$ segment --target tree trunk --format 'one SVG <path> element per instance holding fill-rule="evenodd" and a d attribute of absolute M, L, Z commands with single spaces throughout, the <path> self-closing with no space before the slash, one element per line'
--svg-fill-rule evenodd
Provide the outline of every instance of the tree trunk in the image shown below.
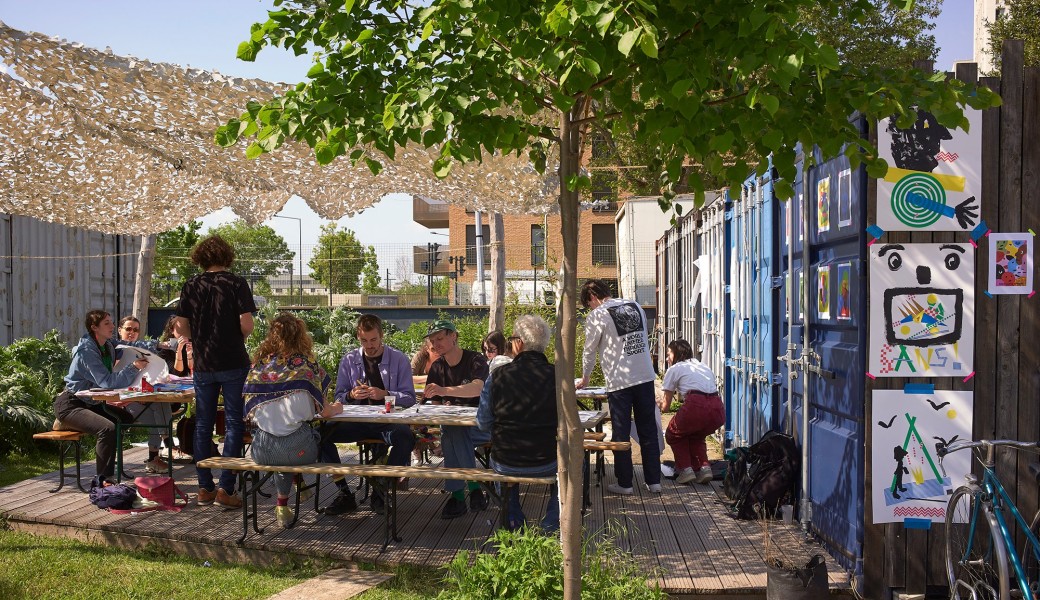
<path fill-rule="evenodd" d="M 561 233 L 563 244 L 561 295 L 557 310 L 555 333 L 555 368 L 559 422 L 558 431 L 559 444 L 558 453 L 561 511 L 561 536 L 564 565 L 564 599 L 579 600 L 581 596 L 581 551 L 582 525 L 581 515 L 583 440 L 575 396 L 574 369 L 575 365 L 577 257 L 579 199 L 577 190 L 569 190 L 566 182 L 578 174 L 579 156 L 579 131 L 570 113 L 561 113 L 560 118 L 560 185 Z"/>
<path fill-rule="evenodd" d="M 138 318 L 140 322 L 142 339 L 146 336 L 148 317 L 148 310 L 150 303 L 151 282 L 154 260 L 154 252 L 156 240 L 156 235 L 141 236 L 141 244 L 137 266 L 133 309 L 131 314 Z"/>
<path fill-rule="evenodd" d="M 505 260 L 504 237 L 504 226 L 502 214 L 496 212 L 488 215 L 489 219 L 491 241 L 490 245 L 491 251 L 491 291 L 489 303 L 489 331 L 504 331 L 505 325 Z"/>

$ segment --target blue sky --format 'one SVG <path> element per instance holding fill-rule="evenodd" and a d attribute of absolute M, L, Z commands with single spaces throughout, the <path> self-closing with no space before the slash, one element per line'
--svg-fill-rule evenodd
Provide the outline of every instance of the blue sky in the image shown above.
<path fill-rule="evenodd" d="M 266 12 L 272 5 L 271 0 L 176 0 L 172 1 L 0 0 L 0 20 L 17 29 L 35 31 L 100 48 L 111 47 L 113 53 L 219 71 L 224 74 L 290 82 L 303 81 L 311 59 L 274 49 L 264 49 L 254 64 L 235 59 L 237 45 L 248 37 L 250 24 L 266 19 Z M 410 214 L 411 203 L 407 195 L 390 196 L 358 215 L 339 222 L 354 230 L 364 244 L 445 242 L 445 238 L 436 236 L 408 219 L 401 219 L 402 214 Z M 948 69 L 954 60 L 971 60 L 973 0 L 946 0 L 935 31 L 940 50 L 937 66 Z M 298 198 L 292 198 L 280 214 L 303 219 L 303 241 L 305 245 L 315 243 L 322 221 Z M 287 219 L 274 219 L 268 223 L 294 248 L 299 242 L 298 223 Z M 226 209 L 204 220 L 206 227 L 230 220 L 234 216 Z M 388 239 L 387 231 L 394 232 L 393 239 Z"/>

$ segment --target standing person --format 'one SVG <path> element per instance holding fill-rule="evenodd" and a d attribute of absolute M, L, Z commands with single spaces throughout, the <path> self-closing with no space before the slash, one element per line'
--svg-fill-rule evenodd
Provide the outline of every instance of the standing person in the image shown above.
<path fill-rule="evenodd" d="M 394 405 L 404 408 L 414 406 L 416 399 L 409 358 L 401 352 L 383 343 L 383 328 L 381 320 L 376 315 L 366 314 L 359 317 L 356 332 L 361 347 L 345 353 L 340 363 L 334 397 L 338 403 L 383 406 L 389 397 Z M 339 463 L 340 459 L 335 443 L 347 443 L 376 438 L 382 439 L 390 448 L 387 464 L 394 466 L 407 466 L 416 440 L 409 425 L 338 422 L 326 422 L 321 429 L 321 462 Z M 345 479 L 339 476 L 333 480 L 339 489 L 339 494 L 325 510 L 325 514 L 339 515 L 356 509 L 356 502 Z M 385 498 L 374 490 L 371 497 L 371 509 L 380 514 L 385 508 Z"/>
<path fill-rule="evenodd" d="M 245 420 L 252 424 L 253 436 L 251 455 L 257 464 L 277 466 L 305 465 L 315 462 L 319 454 L 319 433 L 310 425 L 316 414 L 327 418 L 341 413 L 344 407 L 338 402 L 325 405 L 325 396 L 332 379 L 317 362 L 313 352 L 313 344 L 304 322 L 291 314 L 283 313 L 273 320 L 266 337 L 257 350 L 243 390 Z M 287 502 L 295 478 L 292 474 L 275 473 L 276 499 L 275 517 L 279 526 L 288 527 L 295 517 Z"/>
<path fill-rule="evenodd" d="M 487 361 L 481 353 L 459 348 L 457 329 L 451 321 L 440 319 L 431 325 L 426 336 L 440 357 L 431 367 L 424 390 L 424 400 L 443 404 L 476 407 L 488 373 Z M 476 464 L 474 448 L 489 441 L 490 435 L 475 427 L 461 426 L 443 426 L 441 442 L 445 468 L 474 468 Z M 440 516 L 444 519 L 452 519 L 464 515 L 467 511 L 464 491 L 467 486 L 461 480 L 445 480 L 444 489 L 451 494 Z M 468 482 L 470 510 L 485 510 L 488 504 L 488 498 L 477 482 Z"/>
<path fill-rule="evenodd" d="M 669 423 L 665 436 L 675 455 L 676 482 L 680 484 L 711 482 L 713 475 L 707 455 L 705 439 L 725 423 L 725 408 L 719 395 L 715 376 L 709 367 L 693 357 L 691 345 L 686 340 L 678 339 L 669 343 L 667 349 L 667 368 L 663 382 L 663 396 L 658 407 L 663 411 L 671 405 L 672 399 L 677 393 L 683 404 Z"/>
<path fill-rule="evenodd" d="M 655 375 L 649 350 L 645 313 L 639 305 L 630 301 L 612 298 L 608 287 L 603 280 L 589 280 L 582 287 L 580 296 L 583 306 L 591 310 L 586 320 L 583 359 L 583 377 L 575 386 L 579 389 L 587 386 L 598 354 L 605 380 L 611 419 L 612 441 L 625 441 L 629 440 L 633 414 L 639 439 L 645 482 L 650 492 L 661 493 L 660 451 L 654 385 Z M 606 486 L 609 492 L 624 495 L 633 495 L 633 471 L 630 451 L 614 451 L 617 483 Z"/>
<path fill-rule="evenodd" d="M 196 461 L 210 457 L 218 399 L 222 395 L 227 430 L 222 455 L 226 457 L 238 457 L 242 454 L 244 425 L 242 389 L 251 364 L 244 343 L 254 328 L 253 314 L 256 310 L 252 294 L 245 279 L 229 272 L 235 256 L 233 248 L 219 236 L 213 235 L 199 242 L 192 251 L 189 259 L 204 271 L 192 277 L 184 284 L 176 314 L 193 334 L 194 384 L 196 399 L 196 425 L 193 444 Z M 219 487 L 215 487 L 211 470 L 198 468 L 199 492 L 197 502 L 200 506 L 215 503 L 225 508 L 241 508 L 242 500 L 235 494 L 236 472 L 229 470 L 221 472 Z"/>
<path fill-rule="evenodd" d="M 113 366 L 117 360 L 115 347 L 112 341 L 115 326 L 109 313 L 102 310 L 91 310 L 85 317 L 86 331 L 73 351 L 69 371 L 65 378 L 66 386 L 64 391 L 55 398 L 53 408 L 62 429 L 78 431 L 96 436 L 96 473 L 109 478 L 115 474 L 115 414 L 119 415 L 118 420 L 125 422 L 133 422 L 133 416 L 121 408 L 109 406 L 107 412 L 101 403 L 86 397 L 77 397 L 77 393 L 95 388 L 120 389 L 130 385 L 147 365 L 147 359 L 143 357 L 113 373 Z"/>
<path fill-rule="evenodd" d="M 550 338 L 550 329 L 542 318 L 534 315 L 523 315 L 515 321 L 512 339 L 517 353 L 514 359 L 498 367 L 483 386 L 477 416 L 478 428 L 491 434 L 491 467 L 495 472 L 507 475 L 534 476 L 549 476 L 557 473 L 557 418 L 555 369 L 544 353 Z M 541 526 L 547 533 L 559 530 L 559 514 L 558 486 L 555 482 L 551 487 L 549 500 Z M 507 521 L 510 530 L 518 529 L 526 523 L 521 506 L 518 485 L 510 485 Z"/>

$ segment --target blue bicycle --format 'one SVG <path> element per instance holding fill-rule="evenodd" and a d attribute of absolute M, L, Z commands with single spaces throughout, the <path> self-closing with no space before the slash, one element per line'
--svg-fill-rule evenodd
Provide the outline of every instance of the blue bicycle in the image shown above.
<path fill-rule="evenodd" d="M 1038 443 L 1009 440 L 979 440 L 937 445 L 940 464 L 947 454 L 968 448 L 981 449 L 975 455 L 984 468 L 981 481 L 971 473 L 967 477 L 967 483 L 954 491 L 949 501 L 945 518 L 946 532 L 946 564 L 952 599 L 1009 600 L 1013 598 L 1037 600 L 1040 557 L 1040 543 L 1036 535 L 1040 510 L 1032 523 L 1027 523 L 1005 490 L 994 471 L 996 448 L 1001 446 L 1037 450 Z M 1009 514 L 1026 539 L 1022 553 L 1016 551 Z M 1040 464 L 1032 463 L 1029 470 L 1040 479 Z"/>

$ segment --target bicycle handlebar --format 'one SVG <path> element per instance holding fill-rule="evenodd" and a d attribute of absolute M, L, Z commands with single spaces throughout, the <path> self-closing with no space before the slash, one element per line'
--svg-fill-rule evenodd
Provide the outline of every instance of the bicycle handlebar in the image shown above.
<path fill-rule="evenodd" d="M 984 447 L 988 449 L 994 447 L 1001 446 L 1021 448 L 1040 448 L 1040 442 L 1028 442 L 1006 439 L 994 440 L 960 441 L 949 444 L 937 444 L 937 455 L 941 461 L 947 454 L 968 448 Z"/>

